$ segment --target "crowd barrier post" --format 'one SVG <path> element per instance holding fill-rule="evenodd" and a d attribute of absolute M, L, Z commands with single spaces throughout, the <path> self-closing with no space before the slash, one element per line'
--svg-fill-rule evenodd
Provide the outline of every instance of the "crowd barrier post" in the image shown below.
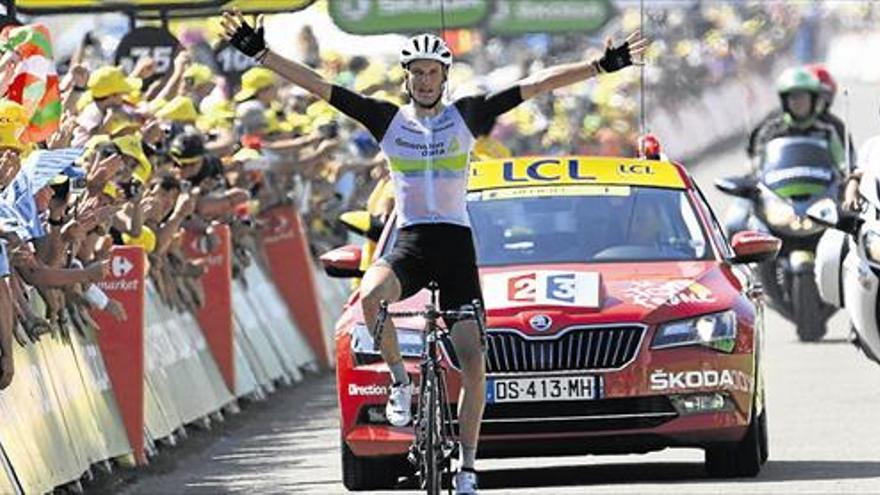
<path fill-rule="evenodd" d="M 306 338 L 320 365 L 326 367 L 331 365 L 325 338 L 325 331 L 320 312 L 320 296 L 312 270 L 314 265 L 310 251 L 307 237 L 301 217 L 293 205 L 288 205 L 271 209 L 261 213 L 260 218 L 269 225 L 268 229 L 262 233 L 262 246 L 266 257 L 271 278 L 291 312 L 297 326 Z"/>
<path fill-rule="evenodd" d="M 93 317 L 101 329 L 98 336 L 98 342 L 136 462 L 142 465 L 147 463 L 144 447 L 144 367 L 146 258 L 143 249 L 138 246 L 114 246 L 111 253 L 111 275 L 97 285 L 111 298 L 120 302 L 124 306 L 128 319 L 120 324 L 106 313 L 94 311 Z"/>
<path fill-rule="evenodd" d="M 232 296 L 231 240 L 229 227 L 225 225 L 213 225 L 212 232 L 218 241 L 211 252 L 207 252 L 199 245 L 200 235 L 189 230 L 185 234 L 183 243 L 187 255 L 193 259 L 203 259 L 206 270 L 201 279 L 205 296 L 205 305 L 194 315 L 229 390 L 233 392 L 237 389 L 235 379 L 236 375 L 235 362 Z"/>

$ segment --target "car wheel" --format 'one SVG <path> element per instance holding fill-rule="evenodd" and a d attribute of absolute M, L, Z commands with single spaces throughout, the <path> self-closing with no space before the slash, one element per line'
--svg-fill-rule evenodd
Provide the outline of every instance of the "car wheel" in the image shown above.
<path fill-rule="evenodd" d="M 763 453 L 762 448 L 761 417 L 767 418 L 764 414 L 759 416 L 753 412 L 751 421 L 744 437 L 738 442 L 711 446 L 705 449 L 705 468 L 709 476 L 715 478 L 754 477 L 761 471 Z"/>
<path fill-rule="evenodd" d="M 354 491 L 365 490 L 388 489 L 396 487 L 399 476 L 403 471 L 397 467 L 406 461 L 396 458 L 368 458 L 356 456 L 346 444 L 342 442 L 341 450 L 343 483 L 348 490 Z"/>
<path fill-rule="evenodd" d="M 769 434 L 768 429 L 766 405 L 765 406 L 758 418 L 759 423 L 760 445 L 760 458 L 761 464 L 766 463 L 769 457 Z"/>

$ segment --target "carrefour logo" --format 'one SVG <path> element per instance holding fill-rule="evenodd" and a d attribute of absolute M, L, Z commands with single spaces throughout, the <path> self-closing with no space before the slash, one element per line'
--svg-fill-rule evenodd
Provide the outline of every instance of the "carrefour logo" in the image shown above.
<path fill-rule="evenodd" d="M 111 272 L 115 278 L 121 278 L 127 275 L 134 267 L 133 263 L 125 257 L 121 256 L 114 256 L 111 262 Z"/>

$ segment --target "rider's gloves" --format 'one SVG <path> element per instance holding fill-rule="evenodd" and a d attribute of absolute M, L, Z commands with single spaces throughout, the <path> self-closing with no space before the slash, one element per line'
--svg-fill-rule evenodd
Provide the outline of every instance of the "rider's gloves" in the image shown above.
<path fill-rule="evenodd" d="M 633 63 L 629 48 L 629 43 L 625 42 L 618 46 L 608 46 L 604 54 L 596 63 L 601 72 L 608 73 L 617 71 L 629 66 Z"/>
<path fill-rule="evenodd" d="M 237 29 L 229 40 L 230 44 L 246 55 L 251 57 L 255 57 L 259 55 L 267 49 L 264 33 L 264 28 L 261 24 L 256 30 L 246 22 L 242 22 L 241 26 Z"/>

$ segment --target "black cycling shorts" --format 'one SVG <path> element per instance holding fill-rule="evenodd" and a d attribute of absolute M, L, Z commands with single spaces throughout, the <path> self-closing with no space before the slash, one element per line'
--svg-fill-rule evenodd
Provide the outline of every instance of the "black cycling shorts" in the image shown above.
<path fill-rule="evenodd" d="M 401 285 L 401 299 L 409 298 L 427 286 L 430 281 L 436 281 L 439 287 L 439 303 L 441 310 L 458 310 L 464 305 L 471 305 L 475 299 L 483 303 L 482 294 L 479 281 L 473 237 L 470 228 L 452 224 L 417 224 L 399 229 L 397 238 L 391 252 L 381 258 L 392 268 Z"/>

